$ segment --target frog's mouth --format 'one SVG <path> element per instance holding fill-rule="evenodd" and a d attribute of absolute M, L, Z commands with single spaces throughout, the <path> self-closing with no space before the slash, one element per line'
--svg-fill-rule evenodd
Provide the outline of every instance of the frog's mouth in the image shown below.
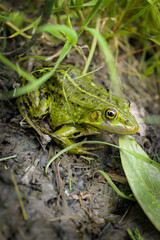
<path fill-rule="evenodd" d="M 99 125 L 101 126 L 100 130 L 112 133 L 121 134 L 127 135 L 128 134 L 133 134 L 137 132 L 139 128 L 138 124 L 134 118 L 133 122 L 129 121 L 128 121 L 124 124 L 120 122 L 116 121 L 106 121 L 103 123 Z"/>

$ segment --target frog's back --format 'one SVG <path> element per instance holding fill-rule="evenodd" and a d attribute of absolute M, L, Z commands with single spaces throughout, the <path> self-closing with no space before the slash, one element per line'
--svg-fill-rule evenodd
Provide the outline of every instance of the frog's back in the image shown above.
<path fill-rule="evenodd" d="M 68 102 L 73 102 L 71 103 L 80 106 L 84 108 L 92 109 L 93 108 L 97 108 L 101 107 L 105 105 L 111 100 L 110 97 L 110 92 L 108 92 L 101 86 L 96 85 L 92 80 L 92 75 L 87 75 L 83 76 L 81 70 L 78 68 L 71 66 L 63 67 L 65 68 L 61 68 L 61 71 L 57 70 L 55 76 L 56 80 L 55 81 L 57 85 L 56 87 L 57 91 L 61 89 L 62 89 L 62 95 L 66 94 L 65 95 L 67 98 Z"/>
<path fill-rule="evenodd" d="M 69 66 L 61 66 L 54 74 L 47 83 L 49 89 L 52 97 L 52 104 L 50 114 L 51 120 L 54 127 L 57 127 L 63 124 L 75 123 L 85 115 L 92 110 L 98 109 L 104 107 L 109 102 L 110 95 L 104 88 L 93 83 L 91 75 L 83 76 L 81 71 L 79 68 L 67 65 Z"/>

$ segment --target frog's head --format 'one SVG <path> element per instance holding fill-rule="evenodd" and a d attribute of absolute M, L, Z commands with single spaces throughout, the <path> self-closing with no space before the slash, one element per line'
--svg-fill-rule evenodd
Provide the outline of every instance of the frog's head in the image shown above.
<path fill-rule="evenodd" d="M 101 109 L 94 109 L 94 111 L 90 111 L 87 116 L 88 120 L 86 118 L 86 124 L 92 125 L 92 126 L 97 128 L 102 131 L 105 131 L 118 134 L 133 134 L 138 131 L 139 127 L 137 122 L 134 117 L 129 111 L 129 104 L 128 100 L 124 99 L 118 100 L 118 102 L 116 96 L 113 103 L 109 103 L 104 107 Z"/>

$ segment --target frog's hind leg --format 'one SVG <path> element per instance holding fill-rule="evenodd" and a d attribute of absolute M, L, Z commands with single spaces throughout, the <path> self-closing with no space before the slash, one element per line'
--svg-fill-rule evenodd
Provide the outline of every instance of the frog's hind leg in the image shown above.
<path fill-rule="evenodd" d="M 22 116 L 27 123 L 40 135 L 38 136 L 44 137 L 42 138 L 47 139 L 45 135 L 45 134 L 50 136 L 58 140 L 59 141 L 63 142 L 63 140 L 58 136 L 53 133 L 51 133 L 41 126 L 39 126 L 36 120 L 32 118 L 32 117 L 27 110 L 23 100 L 23 97 L 21 96 L 16 100 L 18 107 L 18 108 Z"/>
<path fill-rule="evenodd" d="M 16 101 L 18 106 L 19 111 L 23 117 L 25 121 L 27 121 L 31 127 L 35 129 L 35 130 L 41 137 L 43 134 L 42 130 L 41 132 L 39 125 L 38 127 L 37 125 L 30 115 L 26 109 L 26 106 L 24 105 L 23 98 L 21 95 Z"/>

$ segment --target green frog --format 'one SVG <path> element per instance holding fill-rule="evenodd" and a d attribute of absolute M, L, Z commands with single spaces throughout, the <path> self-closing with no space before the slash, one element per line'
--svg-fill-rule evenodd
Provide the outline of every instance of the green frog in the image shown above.
<path fill-rule="evenodd" d="M 123 98 L 119 98 L 113 95 L 110 90 L 106 89 L 102 86 L 96 85 L 93 81 L 91 74 L 86 75 L 82 75 L 81 70 L 73 65 L 68 65 L 66 66 L 62 66 L 55 71 L 51 78 L 38 88 L 24 95 L 17 99 L 17 102 L 19 110 L 24 119 L 36 130 L 39 135 L 49 135 L 54 138 L 56 142 L 60 143 L 64 147 L 70 146 L 74 143 L 74 139 L 83 136 L 105 132 L 119 134 L 133 134 L 138 131 L 138 126 L 137 122 L 133 116 L 129 111 L 129 101 Z M 52 67 L 46 67 L 44 68 L 40 68 L 34 69 L 33 74 L 37 79 L 52 69 Z M 90 155 L 89 151 L 83 147 L 76 147 L 69 150 L 69 153 L 75 154 Z M 45 119 L 47 121 L 52 131 L 40 126 L 40 122 Z M 27 82 L 22 78 L 23 86 Z"/>

